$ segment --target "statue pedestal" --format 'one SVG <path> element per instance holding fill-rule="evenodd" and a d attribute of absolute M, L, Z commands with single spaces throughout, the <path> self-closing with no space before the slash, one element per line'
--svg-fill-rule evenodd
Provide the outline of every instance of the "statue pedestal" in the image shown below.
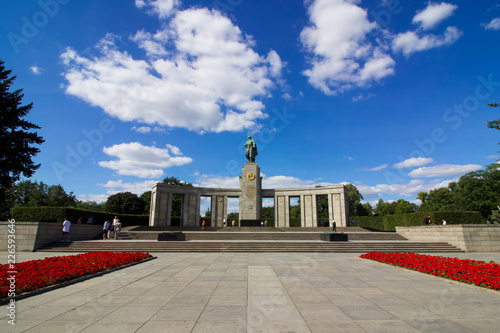
<path fill-rule="evenodd" d="M 260 175 L 260 169 L 256 162 L 246 162 L 244 165 L 240 179 L 240 187 L 241 193 L 239 203 L 239 214 L 240 226 L 260 226 L 261 219 L 262 197 L 261 189 L 262 179 Z"/>

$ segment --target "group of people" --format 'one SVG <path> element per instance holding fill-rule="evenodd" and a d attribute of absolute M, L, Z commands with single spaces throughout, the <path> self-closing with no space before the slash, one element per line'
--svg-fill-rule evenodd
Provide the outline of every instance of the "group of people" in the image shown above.
<path fill-rule="evenodd" d="M 122 225 L 118 217 L 116 215 L 112 223 L 108 220 L 104 221 L 102 236 L 103 234 L 103 240 L 109 239 L 112 231 L 114 234 L 114 238 L 116 241 L 119 237 L 121 231 Z"/>
<path fill-rule="evenodd" d="M 431 216 L 426 216 L 428 217 L 425 217 L 423 222 L 424 222 L 425 225 L 432 225 L 432 223 Z M 443 218 L 442 221 L 442 225 L 447 225 L 447 223 Z"/>
<path fill-rule="evenodd" d="M 118 217 L 116 215 L 112 223 L 107 219 L 104 223 L 102 234 L 103 236 L 103 240 L 111 238 L 110 237 L 111 232 L 114 232 L 114 236 L 115 240 L 119 238 L 120 232 L 121 234 L 122 225 Z M 69 234 L 71 223 L 66 217 L 62 224 L 62 242 L 70 242 L 69 238 Z M 81 224 L 81 217 L 78 221 L 77 224 Z"/>

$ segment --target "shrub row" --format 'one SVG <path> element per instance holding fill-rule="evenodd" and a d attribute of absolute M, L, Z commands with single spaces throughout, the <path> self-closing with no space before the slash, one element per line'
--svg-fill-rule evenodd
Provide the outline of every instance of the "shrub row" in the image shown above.
<path fill-rule="evenodd" d="M 86 224 L 89 217 L 93 217 L 94 224 L 104 224 L 104 220 L 110 220 L 111 222 L 116 214 L 98 212 L 80 209 L 61 207 L 17 207 L 13 209 L 12 218 L 17 221 L 42 222 L 53 222 L 62 223 L 66 217 L 73 223 L 76 224 L 79 217 L 81 218 L 82 224 Z M 149 215 L 140 215 L 120 214 L 118 216 L 124 227 L 136 225 L 145 226 L 149 226 Z"/>
<path fill-rule="evenodd" d="M 481 224 L 481 216 L 480 212 L 471 211 L 451 212 L 441 212 L 421 212 L 405 214 L 401 214 L 381 216 L 366 216 L 352 217 L 355 221 L 354 226 L 358 226 L 375 231 L 395 231 L 395 226 L 420 226 L 424 225 L 424 218 L 430 215 L 432 223 L 436 225 L 441 225 L 443 219 L 449 224 Z"/>

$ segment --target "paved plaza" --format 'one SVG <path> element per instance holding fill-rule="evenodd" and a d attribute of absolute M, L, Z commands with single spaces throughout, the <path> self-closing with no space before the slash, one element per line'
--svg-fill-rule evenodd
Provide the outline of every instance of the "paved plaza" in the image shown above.
<path fill-rule="evenodd" d="M 25 299 L 16 301 L 16 326 L 8 325 L 6 304 L 0 314 L 0 332 L 94 332 L 98 333 L 127 332 L 382 332 L 497 332 L 500 325 L 500 293 L 439 278 L 359 258 L 359 254 L 323 253 L 153 253 L 157 259 Z M 500 262 L 500 253 L 457 253 L 449 256 Z M 18 261 L 28 260 L 64 254 L 60 253 L 18 253 Z M 0 253 L 0 263 L 7 263 L 7 253 Z"/>

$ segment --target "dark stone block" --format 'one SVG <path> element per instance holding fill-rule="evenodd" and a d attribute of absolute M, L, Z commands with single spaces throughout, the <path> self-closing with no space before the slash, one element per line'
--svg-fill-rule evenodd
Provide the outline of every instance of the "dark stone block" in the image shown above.
<path fill-rule="evenodd" d="M 243 227 L 261 227 L 261 220 L 240 220 L 240 226 Z"/>
<path fill-rule="evenodd" d="M 348 235 L 343 233 L 323 233 L 321 236 L 321 240 L 326 241 L 348 241 Z"/>
<path fill-rule="evenodd" d="M 184 234 L 181 232 L 164 232 L 158 234 L 158 241 L 181 241 L 185 240 L 185 234 Z"/>

